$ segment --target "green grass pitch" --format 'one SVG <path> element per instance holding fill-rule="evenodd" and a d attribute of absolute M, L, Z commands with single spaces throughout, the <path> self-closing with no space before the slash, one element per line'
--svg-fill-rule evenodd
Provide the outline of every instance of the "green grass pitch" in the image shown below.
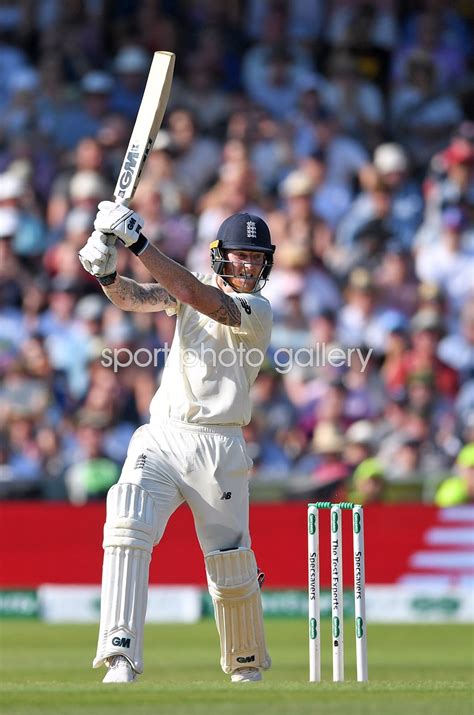
<path fill-rule="evenodd" d="M 346 622 L 346 683 L 332 683 L 329 623 L 323 622 L 323 683 L 308 684 L 307 626 L 304 620 L 267 619 L 267 637 L 274 664 L 262 683 L 231 684 L 218 665 L 218 643 L 214 623 L 207 619 L 193 626 L 174 625 L 148 626 L 145 639 L 146 671 L 138 682 L 128 686 L 100 685 L 104 670 L 91 670 L 90 665 L 94 652 L 97 630 L 95 626 L 48 625 L 31 621 L 3 621 L 0 625 L 0 712 L 10 715 L 58 714 L 63 715 L 118 715 L 223 715 L 249 713 L 279 715 L 416 715 L 466 715 L 474 712 L 473 684 L 474 630 L 472 626 L 450 625 L 369 625 L 369 684 L 355 683 L 355 655 L 352 623 Z"/>

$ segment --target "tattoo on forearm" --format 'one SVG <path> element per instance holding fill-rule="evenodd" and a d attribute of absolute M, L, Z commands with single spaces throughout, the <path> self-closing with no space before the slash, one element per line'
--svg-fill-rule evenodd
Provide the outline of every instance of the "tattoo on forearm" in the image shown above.
<path fill-rule="evenodd" d="M 210 318 L 220 323 L 233 327 L 241 325 L 241 315 L 239 309 L 232 298 L 228 295 L 221 291 L 219 291 L 220 306 L 217 310 L 209 314 Z"/>
<path fill-rule="evenodd" d="M 147 305 L 159 311 L 176 304 L 177 300 L 158 284 L 140 284 L 133 280 L 120 277 L 116 283 L 106 289 L 106 293 L 113 302 L 118 302 L 130 310 L 135 310 L 146 309 Z"/>

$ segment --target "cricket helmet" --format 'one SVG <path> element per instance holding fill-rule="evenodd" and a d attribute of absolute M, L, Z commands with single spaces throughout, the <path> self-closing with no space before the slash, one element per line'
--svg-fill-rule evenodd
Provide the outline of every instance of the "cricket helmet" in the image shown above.
<path fill-rule="evenodd" d="M 221 276 L 224 280 L 236 277 L 233 270 L 234 263 L 226 258 L 226 251 L 231 250 L 260 252 L 264 254 L 264 261 L 259 274 L 256 278 L 255 285 L 251 292 L 254 293 L 258 292 L 263 288 L 267 281 L 273 266 L 273 255 L 276 247 L 271 243 L 270 231 L 265 221 L 258 216 L 247 213 L 239 213 L 231 216 L 222 223 L 217 233 L 216 240 L 210 243 L 211 264 L 215 273 Z M 225 270 L 230 269 L 230 274 Z M 239 293 L 238 289 L 232 287 Z"/>

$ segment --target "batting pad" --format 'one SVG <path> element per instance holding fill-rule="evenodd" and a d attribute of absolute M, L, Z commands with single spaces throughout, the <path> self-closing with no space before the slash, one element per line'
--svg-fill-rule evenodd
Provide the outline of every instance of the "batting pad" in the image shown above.
<path fill-rule="evenodd" d="M 221 644 L 221 667 L 225 673 L 230 673 L 237 668 L 248 666 L 266 669 L 270 667 L 271 661 L 266 649 L 260 591 L 257 579 L 257 567 L 253 551 L 245 547 L 230 550 L 210 552 L 205 558 L 209 592 L 213 600 L 215 616 Z"/>
<path fill-rule="evenodd" d="M 157 525 L 157 520 L 153 498 L 142 488 L 134 484 L 120 483 L 110 488 L 107 499 L 107 515 L 104 531 L 104 556 L 102 582 L 100 630 L 96 657 L 93 662 L 93 667 L 100 667 L 109 656 L 120 654 L 128 658 L 134 669 L 139 673 L 143 672 L 143 633 L 147 602 L 149 564 Z"/>

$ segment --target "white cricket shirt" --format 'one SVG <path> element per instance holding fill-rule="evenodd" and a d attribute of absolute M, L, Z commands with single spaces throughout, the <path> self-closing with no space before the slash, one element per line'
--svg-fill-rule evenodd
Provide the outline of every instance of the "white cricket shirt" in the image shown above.
<path fill-rule="evenodd" d="M 161 384 L 150 404 L 150 420 L 151 424 L 173 419 L 189 423 L 208 425 L 247 425 L 251 417 L 249 391 L 257 376 L 270 340 L 272 324 L 272 313 L 269 301 L 260 294 L 232 293 L 230 295 L 240 310 L 242 324 L 238 327 L 229 327 L 215 321 L 187 305 L 180 303 L 167 311 L 169 315 L 176 313 L 177 322 L 173 341 L 162 376 Z M 217 287 L 216 274 L 205 275 L 195 274 L 202 283 Z"/>

